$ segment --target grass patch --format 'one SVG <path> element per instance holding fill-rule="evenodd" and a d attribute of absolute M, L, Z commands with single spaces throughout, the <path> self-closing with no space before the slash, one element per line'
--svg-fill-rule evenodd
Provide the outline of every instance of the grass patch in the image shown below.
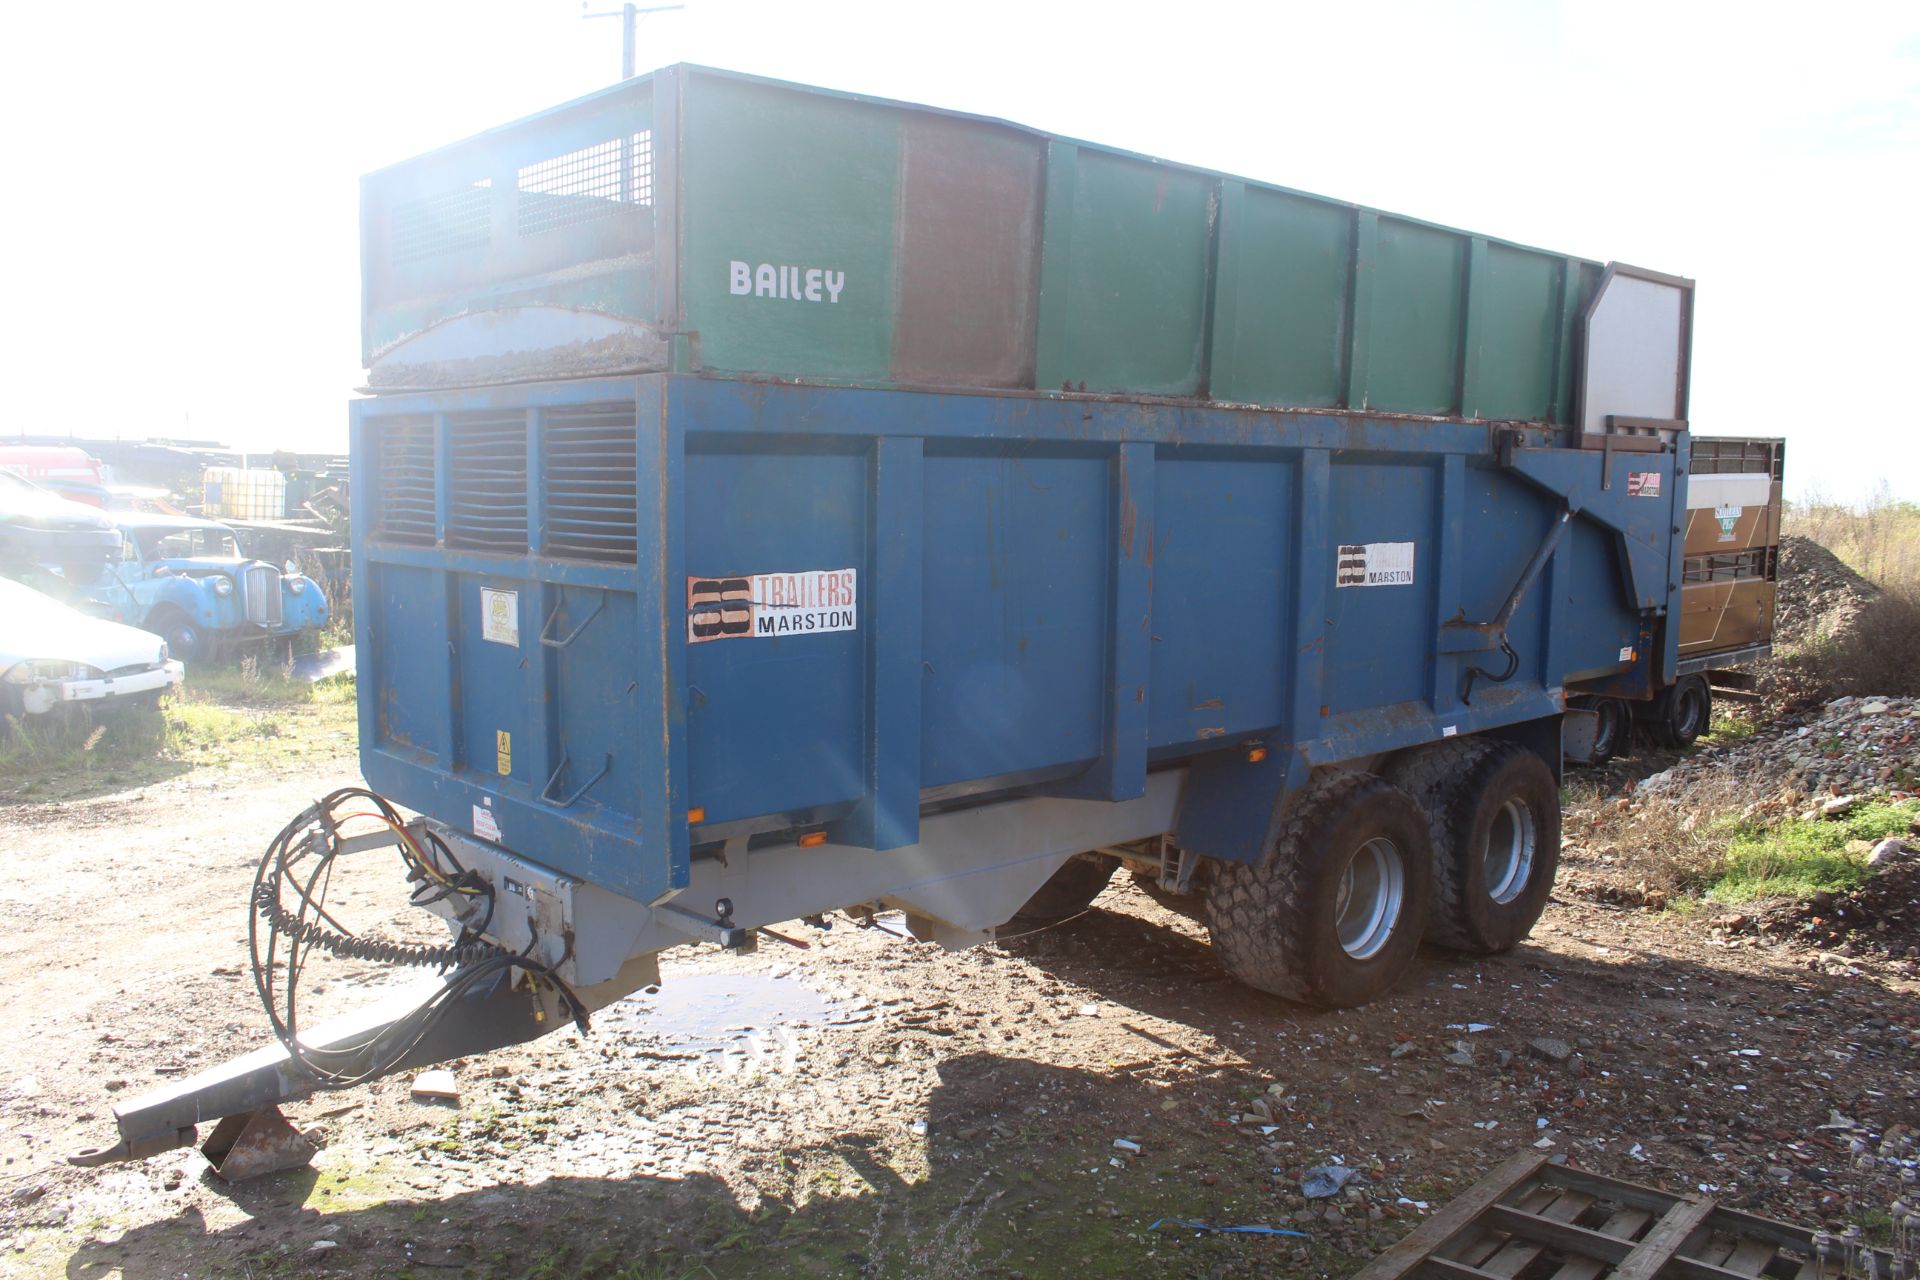
<path fill-rule="evenodd" d="M 1729 838 L 1722 864 L 1708 886 L 1708 897 L 1731 903 L 1770 897 L 1803 897 L 1819 891 L 1842 892 L 1867 879 L 1866 853 L 1873 842 L 1906 832 L 1920 812 L 1920 801 L 1866 803 L 1840 818 L 1810 820 L 1790 818 L 1766 826 L 1743 820 L 1724 820 Z"/>
<path fill-rule="evenodd" d="M 356 741 L 356 691 L 351 675 L 314 684 L 290 678 L 285 672 L 245 659 L 231 667 L 194 666 L 183 685 L 153 705 L 115 708 L 97 713 L 88 709 L 25 720 L 12 716 L 0 729 L 0 801 L 48 801 L 77 799 L 156 782 L 196 768 L 235 765 L 264 766 L 351 753 Z"/>
<path fill-rule="evenodd" d="M 1708 731 L 1702 735 L 1701 742 L 1707 744 L 1727 744 L 1737 742 L 1753 736 L 1759 726 L 1748 713 L 1730 711 L 1719 705 L 1715 705 Z"/>
<path fill-rule="evenodd" d="M 1866 857 L 1874 841 L 1905 833 L 1920 816 L 1920 801 L 1869 800 L 1842 817 L 1805 819 L 1799 815 L 1821 798 L 1783 789 L 1777 779 L 1749 776 L 1711 776 L 1695 779 L 1681 791 L 1644 793 L 1625 801 L 1588 784 L 1563 790 L 1567 832 L 1602 861 L 1616 864 L 1637 880 L 1648 901 L 1676 910 L 1691 910 L 1702 898 L 1731 904 L 1766 897 L 1798 897 L 1821 891 L 1841 892 L 1867 879 Z"/>

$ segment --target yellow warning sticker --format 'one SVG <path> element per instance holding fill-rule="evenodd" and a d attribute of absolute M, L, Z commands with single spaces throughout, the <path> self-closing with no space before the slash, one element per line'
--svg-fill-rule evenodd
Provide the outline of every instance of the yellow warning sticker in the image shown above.
<path fill-rule="evenodd" d="M 504 730 L 496 730 L 496 768 L 499 775 L 505 776 L 511 774 L 511 737 L 509 732 Z"/>

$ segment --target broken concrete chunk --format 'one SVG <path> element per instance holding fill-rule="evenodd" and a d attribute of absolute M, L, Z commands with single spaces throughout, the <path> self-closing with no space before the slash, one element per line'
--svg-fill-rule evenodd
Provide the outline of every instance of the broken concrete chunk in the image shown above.
<path fill-rule="evenodd" d="M 1539 1037 L 1528 1041 L 1528 1051 L 1535 1056 L 1556 1063 L 1564 1063 L 1572 1056 L 1573 1050 L 1571 1045 L 1563 1040 L 1547 1037 Z"/>
<path fill-rule="evenodd" d="M 460 1091 L 453 1072 L 443 1069 L 434 1069 L 420 1073 L 413 1082 L 411 1091 L 414 1098 L 425 1101 L 436 1101 L 459 1102 Z"/>

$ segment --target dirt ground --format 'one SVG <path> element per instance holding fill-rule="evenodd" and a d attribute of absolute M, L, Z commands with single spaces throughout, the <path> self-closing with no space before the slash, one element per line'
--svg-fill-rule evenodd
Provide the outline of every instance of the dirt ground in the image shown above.
<path fill-rule="evenodd" d="M 260 1045 L 267 1034 L 246 970 L 244 896 L 255 858 L 275 829 L 316 795 L 354 779 L 350 755 L 272 769 L 197 771 L 120 795 L 0 807 L 0 1023 L 11 1032 L 0 1073 L 0 1276 L 159 1277 L 846 1277 L 1345 1276 L 1511 1152 L 1528 1145 L 1599 1172 L 1718 1196 L 1767 1215 L 1885 1231 L 1901 1168 L 1887 1154 L 1920 1122 L 1920 984 L 1894 959 L 1814 952 L 1792 938 L 1727 929 L 1714 910 L 1656 913 L 1601 901 L 1573 848 L 1566 884 L 1528 945 L 1486 961 L 1426 952 L 1392 997 L 1354 1013 L 1314 1013 L 1238 987 L 1213 962 L 1201 926 L 1119 878 L 1088 914 L 1048 932 L 954 955 L 843 921 L 799 951 L 770 940 L 752 955 L 693 948 L 667 957 L 663 992 L 541 1041 L 457 1064 L 459 1106 L 414 1102 L 404 1078 L 288 1107 L 326 1143 L 313 1168 L 228 1187 L 192 1151 L 92 1172 L 65 1166 L 64 1153 L 109 1140 L 111 1103 Z M 395 914 L 393 877 L 371 873 L 336 894 L 351 922 Z M 1360 1172 L 1336 1198 L 1309 1202 L 1299 1192 L 1305 1170 L 1337 1161 Z M 321 998 L 342 1007 L 362 1001 L 383 977 L 341 962 Z M 1301 1236 L 1205 1233 L 1159 1219 L 1284 1228 Z"/>

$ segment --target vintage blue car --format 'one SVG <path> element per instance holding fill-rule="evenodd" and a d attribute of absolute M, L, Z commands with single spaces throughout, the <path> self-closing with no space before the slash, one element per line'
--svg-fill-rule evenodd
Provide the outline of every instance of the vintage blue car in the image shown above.
<path fill-rule="evenodd" d="M 71 593 L 100 611 L 165 638 L 173 656 L 185 662 L 204 661 L 245 642 L 284 637 L 325 626 L 330 606 L 317 583 L 300 573 L 241 555 L 233 530 L 217 522 L 181 515 L 110 512 L 123 537 L 122 555 L 91 582 L 70 582 Z"/>

